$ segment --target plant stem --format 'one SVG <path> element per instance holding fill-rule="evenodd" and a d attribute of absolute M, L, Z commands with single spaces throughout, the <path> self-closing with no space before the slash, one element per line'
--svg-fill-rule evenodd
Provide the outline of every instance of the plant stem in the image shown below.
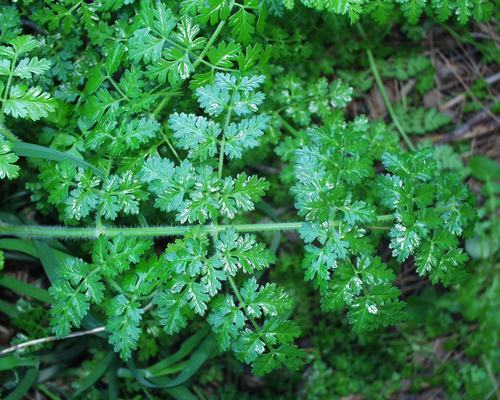
<path fill-rule="evenodd" d="M 486 369 L 487 373 L 492 385 L 492 393 L 496 393 L 497 400 L 498 399 L 500 399 L 500 391 L 498 383 L 492 368 L 491 364 L 485 355 L 482 355 L 481 358 Z"/>
<path fill-rule="evenodd" d="M 106 77 L 111 84 L 124 100 L 129 101 L 131 101 L 130 100 L 120 88 L 116 82 L 114 81 L 112 77 L 108 76 Z"/>
<path fill-rule="evenodd" d="M 170 97 L 166 96 L 161 100 L 161 101 L 157 107 L 155 109 L 152 114 L 153 117 L 156 117 L 165 106 L 168 102 L 170 99 Z"/>
<path fill-rule="evenodd" d="M 200 62 L 201 62 L 206 54 L 209 50 L 216 39 L 220 33 L 225 24 L 225 20 L 221 20 L 223 21 L 220 21 L 216 29 L 206 44 L 204 48 L 193 63 L 192 65 L 194 69 Z"/>
<path fill-rule="evenodd" d="M 252 316 L 247 314 L 245 308 L 244 310 L 244 305 L 245 303 L 232 276 L 228 275 L 228 280 L 235 295 L 236 295 L 239 305 L 240 310 L 247 315 L 247 316 L 254 328 L 256 332 L 260 334 L 260 329 L 258 325 Z M 272 347 L 273 346 L 268 345 L 268 346 L 271 351 Z"/>
<path fill-rule="evenodd" d="M 300 134 L 299 130 L 298 130 L 291 125 L 291 124 L 278 114 L 277 117 L 278 118 L 279 118 L 283 125 L 289 132 L 298 137 Z"/>
<path fill-rule="evenodd" d="M 2 115 L 0 115 L 0 134 L 2 134 L 8 139 L 14 141 L 19 141 L 19 139 L 4 125 L 4 121 L 2 119 Z"/>
<path fill-rule="evenodd" d="M 371 70 L 385 105 L 392 120 L 401 137 L 406 144 L 409 150 L 415 151 L 415 147 L 408 136 L 401 124 L 398 117 L 395 112 L 389 99 L 381 78 L 372 52 L 370 48 L 366 48 L 366 52 Z M 366 37 L 363 29 L 359 23 L 357 26 L 360 33 L 363 39 L 366 40 Z"/>
<path fill-rule="evenodd" d="M 179 90 L 182 85 L 182 81 L 174 84 L 167 91 L 163 93 L 164 96 L 161 101 L 158 105 L 153 111 L 152 114 L 153 118 L 156 118 L 169 102 L 172 98 L 176 96 L 180 93 Z"/>
<path fill-rule="evenodd" d="M 222 132 L 223 132 L 223 136 L 220 143 L 219 157 L 218 166 L 218 176 L 220 180 L 222 178 L 222 174 L 224 157 L 225 137 L 225 133 L 230 122 L 231 115 L 232 111 L 232 107 L 229 107 Z"/>
<path fill-rule="evenodd" d="M 380 92 L 384 102 L 393 122 L 399 133 L 401 137 L 411 151 L 415 151 L 415 147 L 406 133 L 401 124 L 393 108 L 381 79 L 379 72 L 372 53 L 370 49 L 367 49 L 366 51 L 371 69 Z"/>
<path fill-rule="evenodd" d="M 196 228 L 204 232 L 212 234 L 222 231 L 231 227 L 235 228 L 239 232 L 250 232 L 292 230 L 298 229 L 302 226 L 302 222 L 292 222 L 288 223 L 254 224 L 229 225 L 179 226 L 162 226 L 140 227 L 80 227 L 49 226 L 33 225 L 0 225 L 0 236 L 12 236 L 28 238 L 47 239 L 90 239 L 99 237 L 101 235 L 108 237 L 114 237 L 121 234 L 127 237 L 150 237 L 173 236 L 181 236 L 191 231 Z"/>
<path fill-rule="evenodd" d="M 10 67 L 9 76 L 5 87 L 5 91 L 4 96 L 2 100 L 2 103 L 0 113 L 0 122 L 2 122 L 2 124 L 5 117 L 5 106 L 7 99 L 8 99 L 13 76 L 17 61 L 18 53 L 17 55 L 17 51 L 13 59 L 12 59 Z"/>
<path fill-rule="evenodd" d="M 232 276 L 228 275 L 228 280 L 232 289 L 236 296 L 238 301 L 240 310 L 245 314 L 251 323 L 255 331 L 268 347 L 269 351 L 273 352 L 273 345 L 266 339 L 265 335 L 261 335 L 261 329 L 253 317 L 249 315 L 244 307 L 245 302 L 244 301 Z"/>
<path fill-rule="evenodd" d="M 165 142 L 176 159 L 180 164 L 182 160 L 179 155 L 165 132 L 166 131 L 162 131 L 162 135 L 164 139 Z"/>
<path fill-rule="evenodd" d="M 18 225 L 0 224 L 0 236 L 12 236 L 25 238 L 42 239 L 92 239 L 97 238 L 102 235 L 108 237 L 114 237 L 120 235 L 128 237 L 151 237 L 174 236 L 182 236 L 195 229 L 205 233 L 214 235 L 227 229 L 232 228 L 241 233 L 282 231 L 291 230 L 299 230 L 305 222 L 277 222 L 275 223 L 241 224 L 231 225 L 205 225 L 183 226 L 168 226 L 128 227 L 76 227 L 54 226 L 32 225 Z M 381 222 L 393 220 L 393 216 L 389 214 L 378 217 L 376 221 Z M 332 226 L 338 225 L 342 221 L 333 221 Z"/>
<path fill-rule="evenodd" d="M 3 97 L 1 106 L 0 115 L 0 134 L 2 134 L 8 139 L 14 141 L 20 140 L 12 133 L 9 130 L 5 125 L 5 105 L 8 98 L 12 82 L 12 80 L 16 65 L 18 56 L 17 51 L 11 63 L 9 75 L 5 88 L 5 92 Z"/>

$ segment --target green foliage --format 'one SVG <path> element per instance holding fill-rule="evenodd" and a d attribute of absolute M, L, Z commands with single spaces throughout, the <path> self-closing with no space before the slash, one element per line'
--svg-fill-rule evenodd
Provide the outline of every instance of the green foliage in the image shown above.
<path fill-rule="evenodd" d="M 140 291 L 133 286 L 145 281 L 139 268 L 128 275 L 124 275 L 133 265 L 139 263 L 141 256 L 152 246 L 150 241 L 118 236 L 111 241 L 102 236 L 94 244 L 92 252 L 92 265 L 78 258 L 68 258 L 58 271 L 59 277 L 49 291 L 55 302 L 51 310 L 53 330 L 57 337 L 63 337 L 68 335 L 73 327 L 79 327 L 93 304 L 98 305 L 103 302 L 107 286 L 119 292 L 106 306 L 107 313 L 110 317 L 106 329 L 111 333 L 109 341 L 124 359 L 128 359 L 135 348 L 141 332 L 139 324 L 143 310 L 137 301 Z M 117 277 L 122 279 L 122 285 L 116 282 Z M 155 267 L 151 266 L 151 274 L 155 274 Z M 142 288 L 146 292 L 149 288 Z"/>
<path fill-rule="evenodd" d="M 259 286 L 253 277 L 243 283 L 237 303 L 232 295 L 218 296 L 214 301 L 214 308 L 208 319 L 216 335 L 221 350 L 232 348 L 237 358 L 244 362 L 252 364 L 254 373 L 261 375 L 283 366 L 292 369 L 298 369 L 302 364 L 303 353 L 292 343 L 300 334 L 300 330 L 296 324 L 283 318 L 293 307 L 293 302 L 282 289 L 277 288 L 275 284 L 268 284 L 264 286 Z M 253 329 L 245 328 L 246 322 L 251 322 Z M 263 319 L 262 326 L 258 325 L 256 321 Z"/>
<path fill-rule="evenodd" d="M 500 203 L 498 182 L 500 178 L 500 168 L 499 163 L 482 156 L 475 156 L 470 159 L 469 164 L 472 176 L 477 180 L 482 183 L 481 195 L 485 198 L 478 211 L 481 222 L 476 225 L 473 237 L 466 242 L 466 247 L 471 256 L 477 259 L 487 259 L 493 257 L 498 251 L 500 247 L 499 235 L 500 231 L 500 221 L 495 213 Z"/>
<path fill-rule="evenodd" d="M 348 16 L 351 22 L 354 23 L 358 21 L 361 15 L 368 14 L 376 21 L 380 23 L 385 23 L 391 16 L 394 11 L 396 4 L 400 4 L 401 12 L 410 24 L 415 24 L 418 22 L 425 11 L 435 13 L 439 21 L 443 22 L 449 19 L 452 15 L 456 15 L 459 22 L 463 24 L 467 23 L 471 17 L 481 21 L 491 15 L 495 2 L 476 0 L 436 0 L 432 1 L 420 0 L 379 0 L 375 1 L 361 0 L 299 0 L 303 5 L 321 11 L 325 10 L 336 14 Z M 285 7 L 289 9 L 293 8 L 295 4 L 295 0 L 282 0 Z"/>
<path fill-rule="evenodd" d="M 352 99 L 352 88 L 340 80 L 336 80 L 329 84 L 326 79 L 322 78 L 315 82 L 310 83 L 306 86 L 297 76 L 291 75 L 286 75 L 277 81 L 278 89 L 274 98 L 277 103 L 277 107 L 284 110 L 284 114 L 295 123 L 301 126 L 308 127 L 311 123 L 313 117 L 325 118 L 335 109 L 343 109 Z"/>
<path fill-rule="evenodd" d="M 125 295 L 119 294 L 111 300 L 107 310 L 109 318 L 106 328 L 111 334 L 108 341 L 114 346 L 115 351 L 119 352 L 121 357 L 124 359 L 130 358 L 132 350 L 136 349 L 141 332 L 139 325 L 144 311 L 141 307 L 139 302 L 128 299 Z"/>
<path fill-rule="evenodd" d="M 18 160 L 18 156 L 15 153 L 11 152 L 11 145 L 4 136 L 0 134 L 0 180 L 5 178 L 10 179 L 14 179 L 18 177 L 19 173 L 19 167 L 14 163 Z"/>
<path fill-rule="evenodd" d="M 426 57 L 419 55 L 409 55 L 411 56 L 397 57 L 389 61 L 378 61 L 382 76 L 389 78 L 396 78 L 400 80 L 407 80 L 411 78 L 418 77 L 418 75 L 423 73 L 427 70 L 432 67 L 431 61 Z"/>
<path fill-rule="evenodd" d="M 337 398 L 358 395 L 367 398 L 390 398 L 409 380 L 416 391 L 436 386 L 472 398 L 492 394 L 490 376 L 498 351 L 497 280 L 488 265 L 498 265 L 498 166 L 491 160 L 474 156 L 466 168 L 450 146 L 403 151 L 396 130 L 419 136 L 449 127 L 450 118 L 420 103 L 434 86 L 435 72 L 424 51 L 384 46 L 389 31 L 401 42 L 432 25 L 432 19 L 485 20 L 493 11 L 488 1 L 300 1 L 305 7 L 288 0 L 76 1 L 51 2 L 31 0 L 0 7 L 0 123 L 1 235 L 23 237 L 0 239 L 1 309 L 20 331 L 13 344 L 49 335 L 42 356 L 30 345 L 1 362 L 0 398 L 17 385 L 20 396 L 74 397 L 155 398 L 213 398 Z M 371 122 L 359 112 L 385 115 L 359 96 L 371 89 L 374 100 L 385 84 L 399 95 L 390 116 L 400 123 Z M 446 346 L 463 349 L 463 362 L 437 360 L 428 354 L 446 340 Z M 468 176 L 481 188 L 477 207 L 464 180 Z M 384 82 L 380 83 L 365 61 L 371 51 Z M 366 40 L 350 23 L 358 22 L 366 28 Z M 424 369 L 429 365 L 442 382 L 433 381 Z M 56 391 L 52 382 L 70 382 Z M 411 27 L 425 17 L 427 26 Z M 18 294 L 29 300 L 11 303 Z M 78 339 L 57 341 L 73 333 Z M 477 210 L 481 222 L 474 227 Z"/>
<path fill-rule="evenodd" d="M 433 132 L 448 125 L 452 121 L 448 115 L 439 112 L 435 109 L 429 109 L 421 108 L 405 110 L 401 107 L 397 107 L 395 110 L 401 123 L 403 128 L 407 133 L 417 135 L 424 135 L 428 133 Z"/>
<path fill-rule="evenodd" d="M 15 118 L 27 118 L 35 121 L 48 116 L 49 112 L 54 111 L 54 103 L 49 94 L 39 87 L 35 86 L 28 87 L 23 81 L 31 81 L 34 76 L 46 73 L 49 69 L 51 65 L 50 61 L 46 59 L 38 59 L 38 57 L 26 57 L 26 55 L 39 47 L 40 43 L 31 36 L 27 35 L 22 35 L 14 38 L 9 41 L 9 46 L 0 46 L 0 95 L 2 99 L 1 111 L 2 119 L 4 114 L 9 115 Z"/>
<path fill-rule="evenodd" d="M 396 223 L 389 233 L 393 255 L 401 262 L 414 254 L 417 267 L 417 272 L 421 275 L 429 274 L 433 282 L 439 281 L 448 284 L 458 277 L 461 266 L 467 258 L 458 247 L 457 236 L 461 235 L 476 217 L 469 193 L 461 183 L 458 175 L 446 174 L 436 175 L 436 165 L 428 148 L 415 153 L 396 156 L 384 154 L 381 161 L 390 173 L 379 177 L 379 188 L 383 205 L 395 211 Z"/>
<path fill-rule="evenodd" d="M 392 286 L 395 276 L 379 259 L 372 260 L 379 244 L 367 235 L 365 225 L 379 221 L 392 220 L 393 224 L 388 233 L 393 256 L 401 263 L 413 255 L 419 275 L 429 275 L 432 281 L 448 284 L 461 277 L 461 269 L 467 257 L 459 247 L 457 239 L 476 217 L 470 195 L 458 176 L 444 173 L 436 174 L 437 168 L 430 149 L 423 149 L 413 153 L 400 154 L 386 142 L 381 143 L 382 149 L 371 145 L 374 130 L 370 130 L 366 118 L 359 117 L 348 124 L 340 119 L 326 127 L 308 130 L 307 144 L 297 150 L 295 172 L 298 182 L 294 189 L 298 213 L 308 221 L 301 230 L 301 236 L 307 244 L 304 264 L 306 280 L 312 280 L 322 295 L 323 308 L 336 310 L 348 306 L 349 318 L 357 330 L 367 330 L 397 321 L 401 305 L 398 300 L 398 290 Z M 376 173 L 375 162 L 382 162 L 386 173 Z M 370 185 L 377 194 L 376 198 L 370 197 Z M 383 215 L 385 210 L 389 210 L 391 214 Z"/>
<path fill-rule="evenodd" d="M 264 320 L 260 329 L 255 319 L 265 316 L 281 317 L 283 324 L 291 324 L 282 314 L 289 312 L 291 308 L 278 306 L 286 294 L 273 286 L 268 286 L 257 294 L 250 293 L 258 290 L 256 280 L 248 280 L 239 290 L 233 279 L 238 272 L 252 274 L 269 266 L 275 260 L 270 253 L 250 235 L 240 235 L 230 227 L 211 239 L 205 235 L 195 233 L 168 246 L 165 256 L 171 275 L 155 298 L 161 323 L 168 334 L 180 331 L 195 314 L 202 316 L 207 312 L 209 301 L 215 297 L 209 319 L 217 336 L 220 349 L 227 350 L 230 346 L 241 361 L 253 364 L 256 373 L 263 374 L 283 365 L 298 366 L 301 353 L 292 343 L 299 333 L 282 335 L 278 327 Z M 238 76 L 217 73 L 213 84 L 200 87 L 195 91 L 198 103 L 212 119 L 192 114 L 178 113 L 171 114 L 168 125 L 173 132 L 173 145 L 182 150 L 186 150 L 189 161 L 184 161 L 178 166 L 167 160 L 156 157 L 147 159 L 141 172 L 141 178 L 156 198 L 155 205 L 164 211 L 174 211 L 177 221 L 203 224 L 223 218 L 234 219 L 237 213 L 252 211 L 269 186 L 262 178 L 241 173 L 234 177 L 222 177 L 222 162 L 225 156 L 229 159 L 240 158 L 244 152 L 257 146 L 261 135 L 267 127 L 268 117 L 263 115 L 247 116 L 256 112 L 264 97 L 257 89 L 263 82 L 264 76 Z M 240 305 L 236 306 L 233 296 L 216 297 L 228 280 Z M 222 304 L 231 305 L 232 309 L 220 309 Z M 213 170 L 214 161 L 218 166 L 218 171 Z"/>

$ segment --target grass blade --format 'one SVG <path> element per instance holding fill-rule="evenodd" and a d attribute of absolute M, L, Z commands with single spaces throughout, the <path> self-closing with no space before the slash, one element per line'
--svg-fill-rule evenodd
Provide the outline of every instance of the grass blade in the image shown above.
<path fill-rule="evenodd" d="M 77 398 L 98 381 L 104 374 L 106 372 L 114 357 L 114 352 L 109 352 L 97 365 L 91 372 L 91 373 L 84 378 L 79 385 L 77 391 L 73 394 L 72 398 Z"/>
<path fill-rule="evenodd" d="M 106 175 L 103 171 L 80 158 L 72 154 L 66 152 L 62 152 L 51 148 L 34 144 L 16 141 L 12 143 L 12 150 L 19 156 L 30 158 L 39 158 L 47 160 L 58 161 L 69 160 L 79 167 L 86 169 L 90 169 L 98 176 L 102 178 Z"/>
<path fill-rule="evenodd" d="M 15 318 L 19 313 L 16 307 L 10 303 L 0 299 L 0 311 L 7 315 L 10 318 Z"/>
<path fill-rule="evenodd" d="M 4 357 L 0 358 L 0 371 L 10 370 L 21 367 L 38 367 L 39 363 L 38 360 L 26 358 L 21 358 L 14 355 Z"/>
<path fill-rule="evenodd" d="M 177 352 L 146 369 L 148 373 L 154 376 L 160 376 L 162 370 L 168 367 L 181 360 L 192 352 L 196 347 L 209 332 L 209 328 L 207 327 L 201 330 L 183 342 L 180 348 Z"/>
<path fill-rule="evenodd" d="M 35 383 L 37 379 L 38 375 L 38 368 L 29 368 L 14 391 L 7 396 L 4 400 L 21 400 L 24 396 Z"/>
<path fill-rule="evenodd" d="M 52 249 L 45 243 L 40 241 L 34 241 L 34 244 L 43 267 L 50 282 L 53 284 L 56 280 L 58 276 L 57 272 L 59 265 L 59 263 L 54 254 Z"/>
<path fill-rule="evenodd" d="M 132 375 L 142 386 L 149 388 L 162 388 L 166 389 L 170 388 L 174 388 L 182 385 L 194 375 L 207 359 L 211 357 L 216 349 L 215 340 L 213 336 L 209 335 L 202 343 L 192 354 L 188 361 L 184 365 L 182 372 L 176 377 L 172 379 L 164 377 L 160 378 L 155 378 L 148 380 L 142 376 L 141 372 L 135 366 L 133 360 L 130 360 L 127 364 Z"/>
<path fill-rule="evenodd" d="M 0 277 L 0 285 L 9 289 L 19 294 L 28 296 L 45 303 L 52 303 L 52 299 L 46 290 L 39 288 L 5 274 Z"/>

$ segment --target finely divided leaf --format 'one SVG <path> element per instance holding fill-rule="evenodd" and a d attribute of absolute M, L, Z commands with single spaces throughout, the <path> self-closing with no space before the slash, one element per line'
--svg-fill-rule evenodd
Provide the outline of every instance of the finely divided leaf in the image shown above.
<path fill-rule="evenodd" d="M 270 117 L 263 115 L 258 115 L 248 119 L 244 119 L 237 123 L 231 123 L 224 132 L 224 135 L 226 139 L 224 150 L 225 154 L 231 159 L 241 158 L 245 150 L 255 148 L 259 143 L 259 139 L 263 134 L 267 127 L 270 120 Z"/>
<path fill-rule="evenodd" d="M 19 167 L 14 164 L 18 159 L 18 157 L 15 153 L 11 152 L 11 146 L 4 136 L 0 134 L 0 180 L 5 178 L 10 179 L 14 179 L 18 177 L 19 173 Z"/>
<path fill-rule="evenodd" d="M 55 104 L 48 93 L 42 91 L 42 89 L 38 87 L 32 87 L 27 90 L 23 87 L 18 85 L 13 85 L 10 90 L 9 96 L 7 100 L 5 100 L 5 113 L 14 117 L 15 118 L 27 118 L 36 121 L 43 117 L 47 117 L 49 113 L 55 110 Z"/>
<path fill-rule="evenodd" d="M 169 117 L 169 126 L 172 130 L 176 145 L 182 149 L 189 150 L 188 153 L 189 158 L 198 158 L 203 161 L 210 157 L 212 157 L 216 154 L 218 147 L 218 137 L 221 131 L 220 125 L 201 116 L 197 116 L 193 114 L 175 113 Z"/>

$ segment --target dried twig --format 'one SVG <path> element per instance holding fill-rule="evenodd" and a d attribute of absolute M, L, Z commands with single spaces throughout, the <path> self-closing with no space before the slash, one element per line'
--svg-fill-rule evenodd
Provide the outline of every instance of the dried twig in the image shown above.
<path fill-rule="evenodd" d="M 60 340 L 54 336 L 49 336 L 47 337 L 32 340 L 17 344 L 13 346 L 0 350 L 0 356 L 3 356 L 9 353 L 23 349 L 29 347 L 58 340 Z M 88 335 L 97 334 L 106 330 L 104 326 L 99 327 L 83 331 L 75 332 L 61 339 L 61 340 L 73 338 Z"/>
<path fill-rule="evenodd" d="M 491 105 L 482 111 L 475 114 L 465 123 L 457 128 L 453 131 L 447 134 L 436 135 L 431 138 L 433 142 L 440 143 L 453 142 L 451 141 L 463 140 L 483 135 L 493 131 L 496 129 L 500 128 L 500 119 L 498 118 L 491 119 Z M 498 97 L 497 99 L 494 101 L 498 101 Z"/>
<path fill-rule="evenodd" d="M 468 92 L 466 91 L 454 97 L 444 104 L 439 107 L 439 111 L 445 111 L 451 108 L 457 104 L 465 100 L 466 97 Z M 485 81 L 488 85 L 492 85 L 500 81 L 500 72 L 497 73 L 486 78 Z"/>

